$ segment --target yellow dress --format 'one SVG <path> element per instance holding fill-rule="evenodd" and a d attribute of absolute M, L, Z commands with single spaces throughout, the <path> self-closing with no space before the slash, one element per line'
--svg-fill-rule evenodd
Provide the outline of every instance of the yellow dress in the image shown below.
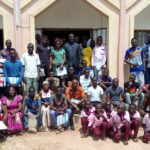
<path fill-rule="evenodd" d="M 82 53 L 83 52 L 82 60 L 85 60 L 87 62 L 87 66 L 91 66 L 91 62 L 92 52 L 92 48 L 88 47 L 87 48 L 83 48 L 83 49 Z"/>

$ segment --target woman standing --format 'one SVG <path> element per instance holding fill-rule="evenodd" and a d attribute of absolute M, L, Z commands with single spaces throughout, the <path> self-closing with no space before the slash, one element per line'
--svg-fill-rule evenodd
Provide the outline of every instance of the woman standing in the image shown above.
<path fill-rule="evenodd" d="M 2 97 L 1 100 L 4 113 L 4 121 L 7 125 L 8 130 L 11 134 L 12 133 L 18 132 L 23 130 L 22 121 L 21 123 L 22 117 L 22 112 L 21 114 L 22 104 L 22 98 L 19 94 L 18 96 L 16 90 L 14 87 L 10 86 L 10 88 L 9 86 L 6 93 L 6 97 Z"/>
<path fill-rule="evenodd" d="M 62 47 L 61 49 L 61 42 L 58 38 L 56 39 L 55 40 L 55 47 L 52 51 L 52 52 L 51 56 L 53 61 L 52 62 L 50 68 L 52 68 L 52 66 L 56 76 L 57 74 L 56 75 L 56 70 L 59 66 L 61 70 L 62 69 L 63 69 L 66 59 L 65 51 Z"/>

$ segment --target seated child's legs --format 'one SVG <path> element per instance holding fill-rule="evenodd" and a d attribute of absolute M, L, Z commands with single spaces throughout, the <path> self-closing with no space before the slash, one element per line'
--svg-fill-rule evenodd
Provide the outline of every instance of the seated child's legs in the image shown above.
<path fill-rule="evenodd" d="M 149 131 L 144 134 L 142 139 L 143 143 L 148 143 L 150 140 L 150 131 Z"/>
<path fill-rule="evenodd" d="M 122 138 L 125 142 L 126 141 L 129 140 L 130 134 L 131 136 L 131 131 L 130 124 L 126 122 L 125 124 L 124 122 L 124 125 L 121 129 L 123 137 L 122 135 Z"/>
<path fill-rule="evenodd" d="M 88 121 L 87 117 L 82 117 L 81 120 L 82 129 L 82 133 L 85 134 L 87 132 L 88 126 Z"/>
<path fill-rule="evenodd" d="M 108 130 L 109 124 L 108 126 L 108 122 L 102 122 L 101 127 L 100 125 L 101 133 L 101 138 L 104 139 L 105 139 L 107 130 Z"/>
<path fill-rule="evenodd" d="M 100 127 L 94 127 L 93 130 L 93 135 L 95 138 L 99 138 L 101 133 L 100 131 Z"/>
<path fill-rule="evenodd" d="M 131 132 L 133 130 L 134 131 L 133 138 L 137 138 L 139 128 L 140 122 L 137 120 L 133 120 L 131 124 Z"/>

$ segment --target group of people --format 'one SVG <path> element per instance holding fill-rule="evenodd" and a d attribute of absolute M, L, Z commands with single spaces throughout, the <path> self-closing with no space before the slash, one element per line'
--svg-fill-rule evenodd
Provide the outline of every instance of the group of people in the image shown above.
<path fill-rule="evenodd" d="M 149 76 L 150 52 L 149 47 L 150 39 L 150 35 L 148 35 L 148 42 L 141 48 L 137 46 L 137 41 L 134 37 L 131 41 L 132 46 L 126 53 L 125 58 L 125 62 L 130 65 L 130 73 L 129 81 L 125 82 L 124 88 L 119 86 L 119 79 L 117 78 L 112 79 L 109 74 L 109 70 L 107 66 L 107 50 L 103 42 L 102 36 L 98 36 L 96 42 L 91 39 L 87 40 L 83 39 L 82 43 L 75 42 L 75 36 L 71 33 L 68 37 L 68 42 L 65 43 L 61 38 L 56 38 L 54 42 L 54 46 L 51 46 L 47 36 L 37 36 L 36 50 L 34 53 L 34 46 L 31 42 L 27 46 L 27 52 L 20 57 L 17 52 L 12 46 L 11 40 L 6 40 L 6 48 L 0 51 L 0 120 L 7 128 L 5 131 L 0 125 L 0 137 L 25 131 L 26 132 L 30 131 L 31 121 L 34 120 L 34 125 L 37 131 L 60 130 L 66 130 L 68 129 L 75 130 L 73 114 L 80 114 L 82 130 L 82 137 L 86 137 L 91 134 L 96 139 L 100 138 L 104 141 L 107 136 L 111 138 L 116 142 L 123 140 L 124 144 L 127 145 L 129 138 L 133 138 L 134 143 L 138 141 L 138 131 L 140 126 L 143 125 L 144 129 L 143 142 L 147 144 L 150 139 L 150 86 L 149 84 L 150 80 Z M 146 77 L 144 81 L 144 72 Z M 133 130 L 135 134 L 131 134 Z"/>

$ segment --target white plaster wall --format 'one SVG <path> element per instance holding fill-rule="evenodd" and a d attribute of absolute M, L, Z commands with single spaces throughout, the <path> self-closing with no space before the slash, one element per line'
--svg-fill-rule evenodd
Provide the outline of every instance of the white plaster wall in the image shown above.
<path fill-rule="evenodd" d="M 135 17 L 135 29 L 138 30 L 138 29 L 141 30 L 139 29 L 143 30 L 141 29 L 150 30 L 150 5 L 148 6 L 141 12 Z"/>
<path fill-rule="evenodd" d="M 35 20 L 36 28 L 94 28 L 92 29 L 99 28 L 106 28 L 108 25 L 108 18 L 100 12 L 88 5 L 85 1 L 81 0 L 60 0 L 52 6 L 51 6 L 38 15 Z"/>
<path fill-rule="evenodd" d="M 0 14 L 0 29 L 3 29 L 3 18 Z"/>

